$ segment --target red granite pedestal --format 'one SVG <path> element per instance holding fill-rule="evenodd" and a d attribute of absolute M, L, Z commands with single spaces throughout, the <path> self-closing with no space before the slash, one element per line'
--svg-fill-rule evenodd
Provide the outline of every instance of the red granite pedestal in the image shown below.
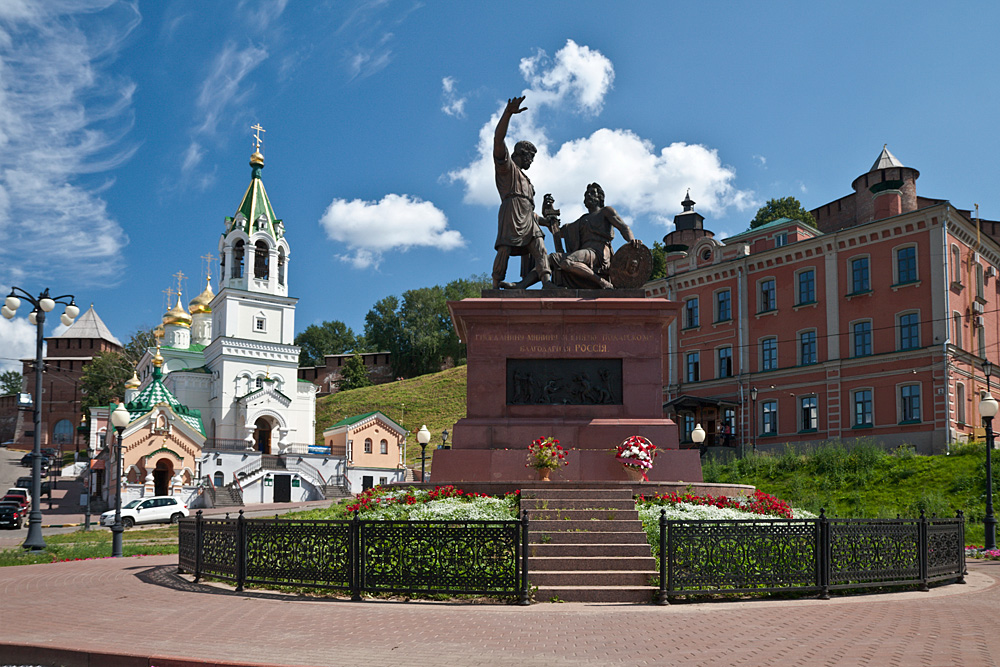
<path fill-rule="evenodd" d="M 656 444 L 659 452 L 648 478 L 652 481 L 702 481 L 698 450 L 680 450 L 676 424 L 662 416 L 663 363 L 667 352 L 667 325 L 678 315 L 678 304 L 659 298 L 605 296 L 608 292 L 596 290 L 590 298 L 578 292 L 556 298 L 534 291 L 448 303 L 457 332 L 468 349 L 467 416 L 453 427 L 452 449 L 434 451 L 433 478 L 435 483 L 537 480 L 535 470 L 525 467 L 528 444 L 540 437 L 553 436 L 570 450 L 569 465 L 553 472 L 553 481 L 627 481 L 626 473 L 609 450 L 631 435 L 643 435 Z"/>

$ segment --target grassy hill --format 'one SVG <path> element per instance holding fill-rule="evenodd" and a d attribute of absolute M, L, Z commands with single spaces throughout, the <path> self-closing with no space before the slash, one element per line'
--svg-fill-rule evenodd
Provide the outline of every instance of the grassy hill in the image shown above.
<path fill-rule="evenodd" d="M 454 423 L 466 415 L 465 403 L 466 391 L 466 365 L 411 379 L 336 393 L 318 400 L 316 410 L 316 443 L 322 442 L 322 431 L 345 417 L 379 410 L 411 432 L 407 440 L 406 460 L 410 465 L 419 462 L 420 449 L 415 433 L 425 424 L 433 435 L 427 449 L 428 457 L 427 469 L 431 469 L 433 449 L 441 443 L 441 433 L 444 428 L 451 431 Z"/>
<path fill-rule="evenodd" d="M 965 512 L 967 523 L 966 543 L 983 544 L 982 520 L 985 514 L 985 444 L 977 443 L 953 447 L 949 456 L 918 456 L 903 448 L 889 453 L 870 440 L 849 448 L 841 444 L 827 444 L 805 453 L 796 453 L 790 449 L 780 454 L 759 454 L 725 462 L 708 461 L 702 466 L 706 481 L 746 483 L 788 501 L 793 505 L 818 513 L 824 507 L 828 516 L 851 518 L 894 518 L 897 514 L 907 517 L 917 517 L 922 508 L 928 515 L 953 516 L 959 510 Z M 994 464 L 994 489 L 1000 488 L 1000 470 Z"/>

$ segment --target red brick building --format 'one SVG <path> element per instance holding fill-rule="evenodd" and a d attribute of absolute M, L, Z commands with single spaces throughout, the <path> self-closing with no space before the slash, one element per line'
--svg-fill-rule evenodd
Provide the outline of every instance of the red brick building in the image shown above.
<path fill-rule="evenodd" d="M 77 428 L 80 424 L 82 396 L 79 383 L 84 368 L 100 351 L 122 351 L 122 344 L 108 329 L 92 306 L 60 335 L 46 338 L 46 351 L 44 359 L 43 390 L 41 405 L 41 446 L 61 448 L 66 451 L 75 450 L 78 442 Z M 33 413 L 29 410 L 17 413 L 13 446 L 27 449 L 32 446 Z M 35 386 L 34 359 L 24 359 L 23 363 L 23 390 L 33 394 Z"/>
<path fill-rule="evenodd" d="M 688 196 L 684 212 L 675 218 L 676 230 L 663 239 L 667 247 L 667 277 L 647 284 L 647 293 L 683 302 L 682 317 L 671 328 L 665 366 L 664 411 L 678 422 L 684 443 L 697 422 L 707 431 L 709 444 L 772 448 L 786 443 L 869 436 L 888 446 L 913 445 L 921 453 L 944 452 L 950 444 L 976 434 L 978 397 L 985 388 L 982 360 L 1000 361 L 997 268 L 1000 264 L 996 221 L 982 221 L 942 199 L 921 198 L 916 192 L 917 170 L 904 166 L 885 148 L 871 169 L 853 181 L 853 193 L 812 210 L 818 227 L 785 218 L 720 241 L 707 231 Z"/>

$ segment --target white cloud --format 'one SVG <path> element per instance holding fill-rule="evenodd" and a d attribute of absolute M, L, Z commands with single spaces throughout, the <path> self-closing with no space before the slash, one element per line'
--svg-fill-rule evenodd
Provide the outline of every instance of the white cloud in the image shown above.
<path fill-rule="evenodd" d="M 388 46 L 394 36 L 392 32 L 382 34 L 374 44 L 370 46 L 356 44 L 344 54 L 344 61 L 351 79 L 357 78 L 362 79 L 372 75 L 384 69 L 392 60 L 392 49 Z"/>
<path fill-rule="evenodd" d="M 678 211 L 686 189 L 690 188 L 701 212 L 720 214 L 731 206 L 743 210 L 755 205 L 753 193 L 734 187 L 735 172 L 721 162 L 716 149 L 678 141 L 659 149 L 651 142 L 626 129 L 599 129 L 586 136 L 557 145 L 549 139 L 543 121 L 546 106 L 563 107 L 582 113 L 599 113 L 614 77 L 613 65 L 599 52 L 568 41 L 551 62 L 542 52 L 521 61 L 521 72 L 531 87 L 523 92 L 528 111 L 513 116 L 507 136 L 508 149 L 518 140 L 528 139 L 539 149 L 528 174 L 536 188 L 536 206 L 540 206 L 543 193 L 553 193 L 565 224 L 584 212 L 582 197 L 587 184 L 596 181 L 606 190 L 607 202 L 625 216 L 646 216 L 667 225 Z M 468 165 L 447 174 L 446 178 L 465 186 L 464 202 L 492 206 L 498 205 L 492 154 L 494 131 L 502 106 L 480 130 L 476 158 Z"/>
<path fill-rule="evenodd" d="M 132 98 L 136 88 L 132 82 L 111 74 L 110 65 L 141 18 L 133 5 L 93 2 L 85 3 L 3 3 L 0 14 L 0 220 L 0 280 L 64 277 L 79 286 L 117 279 L 123 276 L 121 250 L 129 242 L 120 225 L 110 217 L 101 193 L 110 183 L 84 183 L 78 176 L 106 172 L 126 162 L 136 147 L 122 144 L 133 123 Z M 80 23 L 96 12 L 103 12 L 99 30 L 85 30 Z"/>
<path fill-rule="evenodd" d="M 752 159 L 758 162 L 761 167 L 766 169 L 767 157 L 760 155 L 752 155 Z"/>
<path fill-rule="evenodd" d="M 447 229 L 448 221 L 444 213 L 430 202 L 406 195 L 387 194 L 381 201 L 373 201 L 334 199 L 321 217 L 320 223 L 329 238 L 346 245 L 350 253 L 338 257 L 353 264 L 356 268 L 378 267 L 383 252 L 395 249 L 404 251 L 415 246 L 429 246 L 449 250 L 465 245 L 460 232 Z"/>
<path fill-rule="evenodd" d="M 0 317 L 0 368 L 0 372 L 15 370 L 20 372 L 23 368 L 20 359 L 35 358 L 36 328 L 28 322 L 21 310 L 27 310 L 23 304 L 18 313 L 19 317 L 9 320 Z M 5 290 L 4 295 L 10 292 Z"/>
<path fill-rule="evenodd" d="M 268 51 L 262 47 L 250 46 L 240 49 L 233 43 L 227 43 L 215 57 L 210 70 L 203 82 L 196 103 L 196 110 L 201 119 L 200 123 L 194 130 L 194 134 L 213 136 L 221 119 L 228 116 L 232 106 L 240 106 L 248 100 L 253 92 L 254 86 L 245 82 L 246 77 L 268 57 Z"/>
<path fill-rule="evenodd" d="M 455 91 L 455 86 L 456 80 L 450 76 L 442 79 L 443 96 L 444 104 L 441 110 L 448 115 L 461 118 L 465 116 L 465 111 L 466 97 L 459 97 Z"/>
<path fill-rule="evenodd" d="M 572 40 L 567 40 L 566 45 L 556 53 L 555 58 L 550 60 L 545 52 L 539 49 L 534 56 L 522 59 L 519 68 L 523 77 L 529 83 L 532 103 L 536 105 L 542 104 L 559 105 L 568 99 L 576 103 L 581 111 L 596 114 L 601 111 L 605 97 L 614 80 L 614 71 L 611 61 L 598 51 L 577 44 Z"/>

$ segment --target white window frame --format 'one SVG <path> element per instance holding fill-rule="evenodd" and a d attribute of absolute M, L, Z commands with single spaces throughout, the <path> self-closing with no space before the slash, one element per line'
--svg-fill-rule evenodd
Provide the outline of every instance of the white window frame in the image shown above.
<path fill-rule="evenodd" d="M 862 428 L 866 427 L 870 427 L 874 425 L 874 401 L 875 393 L 873 387 L 859 387 L 852 390 L 851 395 L 851 417 L 852 427 Z M 858 402 L 858 395 L 863 392 L 868 392 L 870 398 L 867 400 L 870 404 L 868 410 L 869 421 L 863 422 L 858 422 L 858 412 L 857 408 Z"/>

